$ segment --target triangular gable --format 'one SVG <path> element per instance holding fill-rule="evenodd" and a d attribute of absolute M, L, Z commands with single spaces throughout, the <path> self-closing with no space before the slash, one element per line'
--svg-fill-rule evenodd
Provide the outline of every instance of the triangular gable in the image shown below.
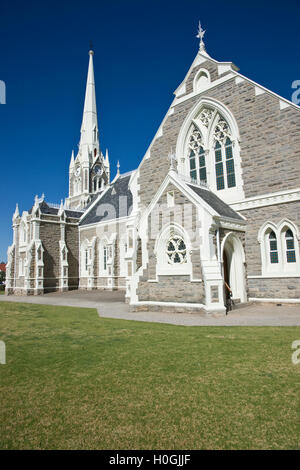
<path fill-rule="evenodd" d="M 174 185 L 185 196 L 195 205 L 200 205 L 213 217 L 226 220 L 232 220 L 239 223 L 244 224 L 246 219 L 237 213 L 228 205 L 208 189 L 183 181 L 174 170 L 170 170 L 154 197 L 144 213 L 142 215 L 140 223 L 143 223 L 155 207 L 159 200 L 170 184 Z"/>

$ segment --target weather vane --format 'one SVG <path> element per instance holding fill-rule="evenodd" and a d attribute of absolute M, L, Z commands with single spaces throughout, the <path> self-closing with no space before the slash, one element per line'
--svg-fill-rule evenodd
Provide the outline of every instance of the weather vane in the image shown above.
<path fill-rule="evenodd" d="M 205 45 L 203 39 L 204 36 L 206 31 L 202 29 L 200 21 L 199 22 L 197 35 L 196 37 L 200 39 L 199 50 L 201 51 L 205 51 Z"/>

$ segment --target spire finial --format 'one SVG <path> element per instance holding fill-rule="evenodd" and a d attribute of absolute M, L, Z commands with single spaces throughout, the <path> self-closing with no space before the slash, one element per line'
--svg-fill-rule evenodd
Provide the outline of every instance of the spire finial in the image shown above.
<path fill-rule="evenodd" d="M 92 41 L 90 39 L 90 47 L 89 54 L 92 55 L 94 54 Z"/>
<path fill-rule="evenodd" d="M 202 52 L 203 50 L 205 53 L 205 45 L 203 39 L 204 36 L 206 31 L 202 29 L 201 24 L 201 23 L 199 20 L 198 31 L 196 37 L 200 39 L 199 50 L 200 51 Z"/>
<path fill-rule="evenodd" d="M 120 164 L 118 159 L 117 166 L 117 174 L 119 177 L 120 173 Z"/>
<path fill-rule="evenodd" d="M 13 218 L 15 218 L 19 217 L 19 208 L 18 203 L 16 203 L 16 207 Z"/>

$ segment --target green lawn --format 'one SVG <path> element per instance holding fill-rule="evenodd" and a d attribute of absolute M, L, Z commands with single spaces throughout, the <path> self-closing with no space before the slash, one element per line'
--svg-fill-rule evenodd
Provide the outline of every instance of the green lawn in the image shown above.
<path fill-rule="evenodd" d="M 291 363 L 291 342 L 300 338 L 300 328 L 280 327 L 186 327 L 99 318 L 95 310 L 0 302 L 0 340 L 6 341 L 7 365 L 0 365 L 0 449 L 153 449 L 238 449 L 288 449 L 299 448 L 299 403 L 300 365 L 296 366 Z"/>

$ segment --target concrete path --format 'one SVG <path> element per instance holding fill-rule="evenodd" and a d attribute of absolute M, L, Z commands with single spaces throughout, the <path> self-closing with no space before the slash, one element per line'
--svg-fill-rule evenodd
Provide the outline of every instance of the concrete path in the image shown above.
<path fill-rule="evenodd" d="M 200 314 L 182 313 L 138 312 L 130 312 L 128 305 L 124 303 L 124 293 L 115 291 L 114 292 L 102 291 L 71 291 L 64 293 L 52 293 L 41 296 L 32 296 L 28 297 L 0 295 L 0 301 L 19 302 L 64 306 L 96 308 L 100 317 L 163 323 L 191 326 L 300 326 L 300 306 L 279 306 L 267 304 L 248 304 L 250 305 L 231 312 L 225 317 L 215 317 L 212 315 L 205 316 Z"/>

